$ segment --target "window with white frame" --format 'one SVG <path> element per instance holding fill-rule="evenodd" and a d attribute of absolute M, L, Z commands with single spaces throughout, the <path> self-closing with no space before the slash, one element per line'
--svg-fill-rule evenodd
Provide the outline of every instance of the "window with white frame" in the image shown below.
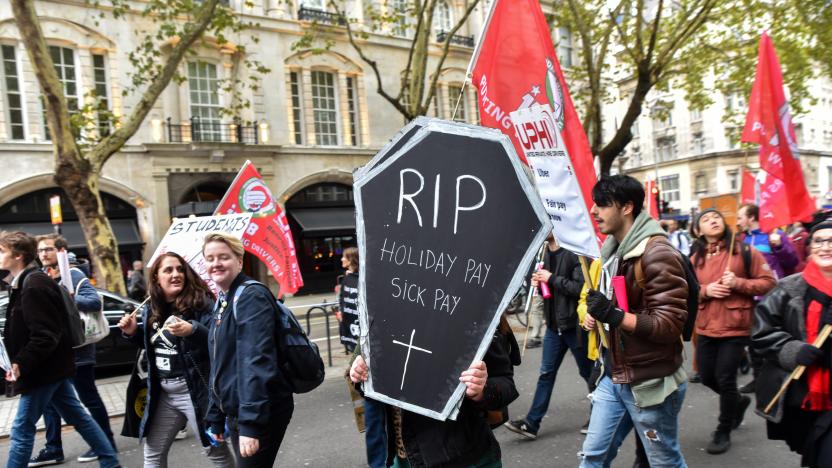
<path fill-rule="evenodd" d="M 707 177 L 705 173 L 696 173 L 695 180 L 695 190 L 697 194 L 707 193 Z"/>
<path fill-rule="evenodd" d="M 662 200 L 668 202 L 680 201 L 680 194 L 679 175 L 674 173 L 674 175 L 666 176 L 660 178 L 660 191 Z"/>
<path fill-rule="evenodd" d="M 467 104 L 465 96 L 463 93 L 463 86 L 457 85 L 451 85 L 447 88 L 451 106 L 451 113 L 453 114 L 455 108 L 457 113 L 453 116 L 453 120 L 457 122 L 466 122 L 468 113 L 467 110 Z"/>
<path fill-rule="evenodd" d="M 658 162 L 674 160 L 676 156 L 676 147 L 675 138 L 670 137 L 668 138 L 658 138 L 655 142 L 655 157 Z"/>
<path fill-rule="evenodd" d="M 573 36 L 567 27 L 559 27 L 558 30 L 557 56 L 560 63 L 563 68 L 569 68 L 573 67 L 573 59 L 574 49 Z"/>
<path fill-rule="evenodd" d="M 301 0 L 299 4 L 303 7 L 324 11 L 325 9 L 326 0 Z"/>
<path fill-rule="evenodd" d="M 690 112 L 690 118 L 691 122 L 698 122 L 702 121 L 702 110 L 700 109 L 691 109 Z"/>
<path fill-rule="evenodd" d="M 392 25 L 392 34 L 396 36 L 405 37 L 409 37 L 408 16 L 408 4 L 407 0 L 390 0 L 389 4 L 390 16 L 396 16 L 396 20 Z"/>
<path fill-rule="evenodd" d="M 63 86 L 68 108 L 71 113 L 77 112 L 79 100 L 78 92 L 80 87 L 78 81 L 75 63 L 75 53 L 73 49 L 67 47 L 55 46 L 49 46 L 49 52 L 56 70 L 59 80 Z M 44 112 L 44 117 L 43 124 L 45 139 L 51 141 L 51 137 L 46 119 L 46 112 Z"/>
<path fill-rule="evenodd" d="M 10 140 L 25 140 L 24 108 L 24 102 L 22 94 L 20 77 L 18 71 L 16 56 L 16 50 L 14 45 L 3 44 L 0 48 L 2 49 L 3 73 L 3 80 L 5 91 L 5 97 L 8 128 L 8 135 Z"/>
<path fill-rule="evenodd" d="M 356 79 L 351 76 L 346 77 L 347 105 L 350 130 L 350 140 L 348 143 L 354 146 L 357 146 L 359 141 L 358 106 Z"/>
<path fill-rule="evenodd" d="M 317 145 L 328 146 L 338 145 L 338 117 L 336 97 L 335 74 L 323 71 L 312 71 L 311 76 L 311 84 L 313 111 L 313 119 Z"/>
<path fill-rule="evenodd" d="M 729 184 L 729 191 L 734 192 L 738 191 L 739 187 L 739 171 L 735 169 L 727 171 L 728 178 Z"/>
<path fill-rule="evenodd" d="M 292 71 L 290 74 L 290 94 L 292 113 L 292 117 L 294 126 L 292 140 L 297 145 L 303 144 L 303 120 L 302 97 L 300 73 L 296 71 Z"/>
<path fill-rule="evenodd" d="M 654 130 L 664 130 L 668 128 L 672 127 L 673 123 L 672 118 L 672 113 L 668 111 L 666 115 L 661 117 L 657 117 L 653 119 L 653 124 Z"/>
<path fill-rule="evenodd" d="M 195 141 L 220 141 L 222 136 L 218 73 L 216 64 L 203 61 L 188 62 L 188 81 L 190 101 L 190 115 L 193 120 L 191 132 Z"/>
<path fill-rule="evenodd" d="M 730 92 L 725 95 L 726 110 L 730 113 L 734 113 L 745 112 L 746 108 L 745 103 L 745 99 L 744 95 L 739 92 Z"/>
<path fill-rule="evenodd" d="M 434 29 L 437 34 L 450 31 L 453 27 L 453 16 L 451 6 L 444 0 L 440 0 L 436 5 L 434 13 Z"/>
<path fill-rule="evenodd" d="M 692 141 L 691 139 L 692 147 L 692 152 L 695 154 L 703 154 L 705 150 L 704 143 L 704 137 L 702 132 L 696 132 L 692 134 Z"/>
<path fill-rule="evenodd" d="M 98 118 L 99 128 L 99 132 L 102 137 L 110 134 L 110 122 L 106 115 L 105 115 L 109 109 L 109 92 L 107 82 L 107 73 L 105 65 L 106 61 L 104 55 L 100 54 L 92 54 L 92 61 L 93 80 L 95 95 L 98 100 L 98 108 L 99 114 Z"/>

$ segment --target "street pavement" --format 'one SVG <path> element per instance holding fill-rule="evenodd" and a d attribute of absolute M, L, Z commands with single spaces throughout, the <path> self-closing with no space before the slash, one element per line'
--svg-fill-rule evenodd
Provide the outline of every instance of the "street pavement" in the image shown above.
<path fill-rule="evenodd" d="M 333 342 L 334 368 L 327 368 L 328 376 L 322 386 L 309 394 L 296 396 L 294 415 L 281 448 L 277 465 L 289 467 L 316 467 L 323 466 L 356 467 L 365 466 L 363 435 L 357 432 L 343 374 L 347 362 L 341 351 Z M 690 384 L 680 418 L 681 445 L 689 467 L 799 467 L 799 457 L 791 453 L 783 443 L 768 441 L 765 436 L 765 425 L 762 419 L 749 411 L 742 426 L 732 434 L 733 446 L 727 454 L 715 456 L 707 454 L 704 449 L 717 422 L 718 398 L 714 393 L 700 384 Z M 549 412 L 543 423 L 537 441 L 527 441 L 501 427 L 495 432 L 502 448 L 504 466 L 509 467 L 573 467 L 579 465 L 577 456 L 584 438 L 578 431 L 589 415 L 585 384 L 579 377 L 572 357 L 567 355 L 559 373 Z M 541 348 L 527 350 L 522 366 L 516 368 L 515 380 L 521 397 L 510 406 L 511 419 L 523 417 L 528 409 L 535 389 Z M 169 459 L 171 467 L 196 467 L 209 466 L 195 437 L 174 442 Z M 142 451 L 136 440 L 117 437 L 121 460 L 125 467 L 134 468 L 142 465 Z M 86 449 L 84 442 L 71 428 L 64 428 L 64 449 L 69 461 L 62 466 L 77 467 L 92 465 L 76 463 L 74 458 Z M 612 466 L 617 467 L 632 467 L 634 447 L 633 438 L 629 436 Z M 0 466 L 4 465 L 8 450 L 8 439 L 0 440 Z M 113 417 L 112 424 L 114 429 L 121 427 L 122 417 Z M 43 435 L 39 432 L 36 444 L 37 450 L 43 446 Z M 321 335 L 322 328 L 316 333 L 313 325 L 313 337 Z M 741 384 L 749 378 L 742 376 Z"/>

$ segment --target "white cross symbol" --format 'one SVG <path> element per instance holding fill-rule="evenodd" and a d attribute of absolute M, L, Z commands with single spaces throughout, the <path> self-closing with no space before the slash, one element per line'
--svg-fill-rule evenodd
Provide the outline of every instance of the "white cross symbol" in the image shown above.
<path fill-rule="evenodd" d="M 406 359 L 404 365 L 402 379 L 400 389 L 402 391 L 404 383 L 407 367 L 411 351 L 413 349 L 431 354 L 432 354 L 432 351 L 417 347 L 412 345 L 413 340 L 415 333 L 415 329 L 413 329 L 410 339 L 410 343 L 404 343 L 394 339 L 392 343 L 404 346 L 408 348 Z"/>

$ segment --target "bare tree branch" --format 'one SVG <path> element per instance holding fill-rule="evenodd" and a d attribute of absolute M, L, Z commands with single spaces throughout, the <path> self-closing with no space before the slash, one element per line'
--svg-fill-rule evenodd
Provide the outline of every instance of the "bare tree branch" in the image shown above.
<path fill-rule="evenodd" d="M 89 153 L 91 161 L 95 170 L 99 170 L 108 159 L 119 150 L 138 129 L 160 95 L 170 82 L 185 55 L 196 41 L 201 37 L 210 24 L 220 0 L 209 0 L 201 6 L 192 25 L 173 48 L 160 74 L 156 76 L 141 97 L 129 117 L 123 125 L 96 145 Z"/>

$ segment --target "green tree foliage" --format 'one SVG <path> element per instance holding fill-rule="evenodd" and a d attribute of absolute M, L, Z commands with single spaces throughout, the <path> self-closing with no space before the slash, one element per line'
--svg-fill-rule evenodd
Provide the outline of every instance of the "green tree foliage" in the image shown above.
<path fill-rule="evenodd" d="M 570 71 L 576 99 L 581 105 L 580 113 L 594 154 L 599 155 L 602 174 L 609 174 L 615 158 L 621 154 L 632 139 L 631 128 L 643 111 L 650 90 L 683 89 L 692 109 L 701 109 L 712 103 L 714 92 L 749 96 L 754 77 L 759 37 L 762 30 L 768 30 L 778 50 L 794 113 L 799 114 L 812 99 L 808 92 L 808 86 L 820 64 L 828 75 L 832 66 L 829 50 L 831 6 L 826 0 L 616 0 L 555 0 L 552 18 L 553 26 L 566 28 L 574 33 L 579 41 L 577 66 Z M 613 132 L 604 132 L 602 113 L 603 104 L 620 97 L 628 107 Z M 738 135 L 746 109 L 733 108 L 726 114 L 726 125 Z M 667 111 L 658 105 L 659 113 Z M 614 135 L 605 140 L 605 133 Z"/>

